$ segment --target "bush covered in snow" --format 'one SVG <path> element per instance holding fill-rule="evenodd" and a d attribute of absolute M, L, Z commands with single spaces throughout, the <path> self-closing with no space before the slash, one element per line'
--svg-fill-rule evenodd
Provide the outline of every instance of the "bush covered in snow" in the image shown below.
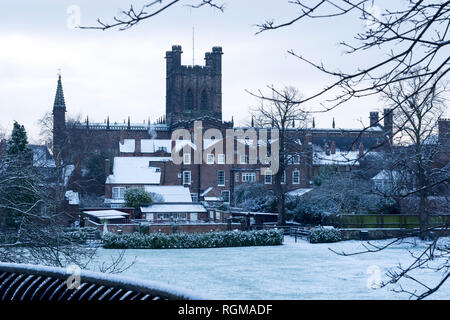
<path fill-rule="evenodd" d="M 281 245 L 283 242 L 283 234 L 282 230 L 259 230 L 245 232 L 235 231 L 200 233 L 194 233 L 190 234 L 186 233 L 167 234 L 163 233 L 152 233 L 148 234 L 136 233 L 119 235 L 110 233 L 105 235 L 104 240 L 104 248 L 113 249 L 159 249 L 182 248 L 207 248 L 228 247 L 251 246 L 258 246 Z"/>
<path fill-rule="evenodd" d="M 242 184 L 237 186 L 234 191 L 234 195 L 235 205 L 240 208 L 246 211 L 261 212 L 276 212 L 277 210 L 276 198 L 272 190 L 268 190 L 264 185 L 260 183 L 255 182 L 253 183 L 248 183 Z"/>
<path fill-rule="evenodd" d="M 310 243 L 326 243 L 337 242 L 342 240 L 341 232 L 337 229 L 333 228 L 329 228 L 317 227 L 319 228 L 314 228 L 311 230 L 310 239 L 309 237 Z"/>
<path fill-rule="evenodd" d="M 91 233 L 98 232 L 98 229 L 94 227 L 83 227 L 79 228 L 75 227 L 70 227 L 72 228 L 66 228 L 64 231 L 63 236 L 63 240 L 67 241 L 69 243 L 73 243 L 84 244 L 86 243 L 88 238 L 88 234 Z"/>

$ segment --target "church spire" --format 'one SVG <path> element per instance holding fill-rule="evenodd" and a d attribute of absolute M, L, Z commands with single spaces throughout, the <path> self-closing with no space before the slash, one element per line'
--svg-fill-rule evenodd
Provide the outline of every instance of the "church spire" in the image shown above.
<path fill-rule="evenodd" d="M 62 83 L 61 79 L 61 75 L 59 72 L 58 76 L 57 89 L 54 102 L 54 107 L 53 105 L 54 110 L 58 108 L 63 108 L 65 112 L 66 110 L 65 100 L 64 97 Z"/>

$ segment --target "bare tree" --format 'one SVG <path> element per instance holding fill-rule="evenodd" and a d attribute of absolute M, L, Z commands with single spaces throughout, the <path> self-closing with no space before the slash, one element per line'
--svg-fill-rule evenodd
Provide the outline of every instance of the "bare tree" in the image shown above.
<path fill-rule="evenodd" d="M 66 228 L 69 222 L 73 219 L 66 210 L 64 204 L 67 187 L 67 168 L 62 164 L 56 163 L 47 167 L 36 166 L 35 160 L 31 151 L 27 144 L 26 131 L 22 128 L 19 134 L 13 134 L 8 143 L 7 156 L 0 158 L 0 261 L 4 262 L 41 264 L 62 267 L 72 264 L 76 264 L 82 268 L 93 268 L 116 273 L 129 267 L 123 260 L 123 254 L 113 259 L 111 265 L 105 262 L 100 266 L 95 265 L 96 248 L 84 245 L 84 239 L 80 229 L 70 233 Z"/>
<path fill-rule="evenodd" d="M 384 96 L 387 104 L 399 106 L 395 113 L 395 124 L 398 128 L 396 137 L 397 145 L 407 145 L 403 159 L 396 165 L 398 173 L 413 178 L 409 180 L 410 189 L 403 191 L 405 196 L 411 194 L 418 195 L 419 201 L 420 238 L 425 239 L 427 235 L 429 210 L 427 203 L 428 197 L 432 191 L 430 187 L 437 183 L 448 183 L 448 172 L 443 174 L 441 168 L 435 168 L 434 162 L 440 148 L 437 137 L 438 121 L 445 109 L 445 100 L 443 96 L 446 89 L 444 85 L 424 85 L 426 78 L 419 74 L 419 70 L 412 70 L 410 79 L 389 85 Z"/>
<path fill-rule="evenodd" d="M 284 225 L 286 221 L 285 205 L 286 193 L 282 179 L 288 164 L 292 162 L 294 157 L 300 157 L 302 152 L 301 141 L 300 139 L 304 137 L 304 132 L 299 129 L 305 129 L 307 125 L 308 115 L 303 106 L 296 101 L 300 98 L 299 92 L 294 87 L 286 87 L 279 91 L 273 90 L 273 99 L 270 101 L 261 100 L 260 105 L 251 111 L 252 116 L 257 127 L 264 128 L 268 127 L 278 129 L 279 133 L 279 148 L 278 153 L 279 165 L 279 170 L 275 174 L 275 185 L 274 190 L 276 195 L 278 207 L 278 225 Z"/>
<path fill-rule="evenodd" d="M 80 26 L 81 29 L 94 29 L 105 30 L 115 28 L 117 28 L 122 31 L 130 28 L 142 21 L 149 19 L 165 11 L 176 4 L 187 3 L 186 1 L 178 0 L 172 0 L 168 1 L 160 0 L 153 0 L 142 6 L 140 10 L 136 10 L 132 4 L 128 10 L 123 10 L 120 15 L 113 18 L 114 22 L 110 23 L 103 22 L 101 19 L 97 19 L 99 26 Z M 199 0 L 195 3 L 185 4 L 189 7 L 194 8 L 199 8 L 206 6 L 216 9 L 223 12 L 224 8 L 224 3 L 219 3 L 213 0 Z"/>

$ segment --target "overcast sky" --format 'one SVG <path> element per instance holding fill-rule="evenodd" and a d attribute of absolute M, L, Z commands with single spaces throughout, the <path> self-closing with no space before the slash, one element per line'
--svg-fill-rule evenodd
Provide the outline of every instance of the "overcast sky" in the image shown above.
<path fill-rule="evenodd" d="M 335 68 L 355 68 L 371 57 L 347 56 L 337 42 L 350 39 L 354 33 L 368 27 L 358 19 L 340 19 L 302 23 L 288 28 L 256 35 L 256 25 L 271 17 L 276 19 L 294 17 L 297 7 L 280 0 L 227 0 L 224 14 L 210 8 L 192 9 L 183 5 L 178 5 L 126 31 L 111 30 L 107 31 L 85 30 L 69 28 L 78 11 L 82 25 L 94 25 L 98 17 L 110 21 L 120 8 L 125 9 L 132 3 L 139 7 L 145 1 L 117 0 L 100 1 L 32 0 L 2 0 L 0 15 L 0 106 L 2 113 L 0 120 L 0 131 L 11 131 L 14 119 L 25 126 L 33 143 L 39 140 L 38 119 L 51 110 L 55 94 L 58 69 L 61 69 L 68 116 L 89 116 L 90 122 L 103 122 L 109 114 L 112 122 L 122 122 L 130 115 L 132 122 L 140 123 L 149 118 L 153 120 L 165 113 L 165 52 L 175 44 L 183 45 L 182 64 L 192 64 L 192 28 L 195 27 L 195 64 L 204 64 L 204 53 L 214 46 L 223 46 L 223 119 L 229 121 L 233 115 L 236 123 L 243 123 L 248 120 L 248 109 L 258 102 L 244 90 L 256 91 L 272 84 L 278 86 L 293 85 L 306 95 L 322 88 L 330 82 L 328 78 L 286 53 L 291 49 L 308 58 Z M 361 121 L 368 125 L 369 112 L 384 107 L 376 97 L 353 101 L 332 112 L 315 116 L 316 127 L 330 127 L 334 116 L 337 127 L 361 127 Z"/>

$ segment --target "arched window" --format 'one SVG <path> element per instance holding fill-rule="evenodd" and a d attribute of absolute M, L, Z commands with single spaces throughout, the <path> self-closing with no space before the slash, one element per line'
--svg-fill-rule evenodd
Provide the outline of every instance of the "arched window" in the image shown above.
<path fill-rule="evenodd" d="M 208 95 L 206 89 L 204 89 L 203 91 L 202 89 L 201 98 L 201 109 L 203 110 L 207 110 L 208 108 Z"/>
<path fill-rule="evenodd" d="M 188 89 L 185 98 L 185 110 L 193 110 L 193 94 L 191 89 Z"/>

